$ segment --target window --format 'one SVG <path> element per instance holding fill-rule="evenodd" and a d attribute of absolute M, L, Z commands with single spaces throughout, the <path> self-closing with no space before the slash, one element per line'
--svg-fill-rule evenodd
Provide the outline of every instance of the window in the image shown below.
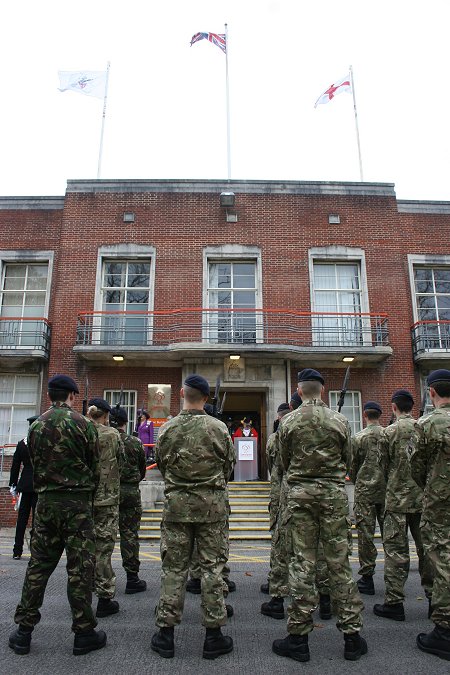
<path fill-rule="evenodd" d="M 35 415 L 38 405 L 38 397 L 39 379 L 38 375 L 20 375 L 0 374 L 0 444 L 16 444 L 19 440 L 27 435 L 29 425 L 27 421 L 28 417 Z"/>
<path fill-rule="evenodd" d="M 127 411 L 128 419 L 127 431 L 130 435 L 134 431 L 136 422 L 136 416 L 137 412 L 136 407 L 136 400 L 137 392 L 132 390 L 124 390 L 122 393 L 122 399 L 121 406 Z M 119 403 L 121 392 L 120 390 L 104 390 L 104 399 L 113 407 Z"/>
<path fill-rule="evenodd" d="M 101 292 L 103 318 L 102 316 L 103 343 L 110 345 L 148 345 L 151 322 L 148 314 L 151 288 L 150 271 L 151 265 L 150 260 L 103 260 Z"/>
<path fill-rule="evenodd" d="M 361 406 L 361 396 L 359 391 L 347 391 L 345 395 L 344 402 L 341 412 L 348 420 L 353 435 L 357 433 L 362 429 Z M 332 410 L 337 410 L 340 393 L 339 391 L 329 391 L 329 405 Z"/>
<path fill-rule="evenodd" d="M 18 263 L 8 262 L 3 265 L 1 285 L 0 315 L 2 319 L 0 323 L 0 346 L 37 347 L 43 346 L 44 330 L 42 318 L 46 317 L 47 291 L 49 267 L 48 263 Z"/>
<path fill-rule="evenodd" d="M 361 311 L 361 292 L 360 267 L 358 263 L 327 262 L 313 261 L 314 311 L 320 314 L 312 318 L 315 330 L 315 344 L 319 346 L 354 346 L 363 343 L 362 319 L 360 315 Z"/>
<path fill-rule="evenodd" d="M 238 262 L 228 261 L 210 261 L 208 272 L 208 297 L 207 304 L 208 308 L 217 308 L 224 311 L 209 313 L 208 317 L 209 337 L 210 341 L 221 343 L 255 343 L 257 330 L 255 313 L 257 293 L 256 268 L 256 262 L 251 260 Z M 251 309 L 251 312 L 239 311 L 244 309 Z"/>
<path fill-rule="evenodd" d="M 419 322 L 423 322 L 418 328 L 423 346 L 427 349 L 450 349 L 450 267 L 440 266 L 433 267 L 423 266 L 414 266 L 413 271 L 416 317 Z"/>

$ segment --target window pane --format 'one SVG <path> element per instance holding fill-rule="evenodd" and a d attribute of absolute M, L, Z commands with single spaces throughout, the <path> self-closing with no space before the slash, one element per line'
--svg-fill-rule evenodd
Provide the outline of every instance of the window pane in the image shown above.
<path fill-rule="evenodd" d="M 22 307 L 23 296 L 23 294 L 11 293 L 5 293 L 3 296 L 3 305 L 8 306 Z"/>
<path fill-rule="evenodd" d="M 336 293 L 320 291 L 315 293 L 315 302 L 317 311 L 326 312 L 337 312 L 337 302 Z"/>
<path fill-rule="evenodd" d="M 233 288 L 255 288 L 255 282 L 254 275 L 250 276 L 234 275 L 233 280 Z"/>
<path fill-rule="evenodd" d="M 132 291 L 128 290 L 127 293 L 127 309 L 133 309 L 128 306 L 130 305 L 139 304 L 143 305 L 148 306 L 149 293 L 145 290 L 140 291 L 134 290 L 136 291 Z M 133 308 L 136 309 L 138 308 Z"/>
<path fill-rule="evenodd" d="M 129 262 L 128 265 L 128 276 L 137 275 L 144 275 L 149 276 L 150 272 L 150 263 L 144 262 Z"/>
<path fill-rule="evenodd" d="M 134 274 L 128 276 L 127 286 L 132 288 L 139 287 L 149 288 L 149 275 L 141 274 Z"/>
<path fill-rule="evenodd" d="M 234 299 L 233 303 L 233 307 L 255 307 L 255 293 L 250 291 L 234 291 L 233 296 Z"/>
<path fill-rule="evenodd" d="M 125 278 L 121 275 L 115 274 L 111 274 L 106 276 L 104 284 L 105 287 L 110 287 L 108 288 L 117 287 L 124 287 L 125 283 Z"/>
<path fill-rule="evenodd" d="M 218 306 L 221 307 L 231 307 L 231 292 L 219 292 L 217 293 L 218 301 Z"/>
<path fill-rule="evenodd" d="M 417 296 L 417 303 L 419 308 L 434 308 L 436 303 L 435 297 L 433 296 Z"/>
<path fill-rule="evenodd" d="M 105 275 L 117 274 L 122 275 L 124 272 L 125 268 L 125 264 L 120 262 L 105 262 L 104 265 L 104 269 Z"/>
<path fill-rule="evenodd" d="M 430 280 L 426 281 L 416 280 L 415 284 L 417 293 L 433 293 L 434 291 L 433 286 L 433 282 Z"/>
<path fill-rule="evenodd" d="M 14 290 L 22 290 L 24 287 L 25 278 L 16 277 L 8 277 L 4 279 L 4 289 L 5 291 Z"/>
<path fill-rule="evenodd" d="M 359 282 L 358 265 L 337 265 L 337 274 L 338 288 L 343 289 L 359 289 Z"/>
<path fill-rule="evenodd" d="M 25 278 L 26 274 L 26 265 L 8 264 L 6 266 L 6 271 L 5 276 L 8 277 L 18 277 Z"/>
<path fill-rule="evenodd" d="M 12 402 L 13 393 L 14 387 L 14 376 L 0 375 L 0 403 Z"/>
<path fill-rule="evenodd" d="M 329 289 L 336 288 L 335 266 L 317 263 L 314 263 L 314 284 L 315 288 L 320 289 Z"/>
<path fill-rule="evenodd" d="M 123 293 L 124 292 L 118 291 L 106 291 L 105 296 L 105 304 L 117 304 L 122 303 L 124 302 Z"/>
<path fill-rule="evenodd" d="M 431 268 L 425 268 L 418 267 L 414 268 L 414 276 L 416 280 L 424 280 L 431 281 L 432 279 L 432 272 Z"/>

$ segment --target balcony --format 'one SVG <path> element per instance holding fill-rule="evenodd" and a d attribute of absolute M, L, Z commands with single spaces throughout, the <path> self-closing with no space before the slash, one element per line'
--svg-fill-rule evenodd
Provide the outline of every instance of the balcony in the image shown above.
<path fill-rule="evenodd" d="M 429 370 L 435 368 L 450 367 L 450 320 L 428 321 L 417 321 L 411 328 L 412 344 L 414 360 L 418 365 L 422 365 Z"/>
<path fill-rule="evenodd" d="M 47 319 L 40 317 L 0 317 L 0 363 L 3 365 L 7 363 L 11 363 L 11 359 L 14 359 L 14 365 L 42 360 L 46 361 L 49 357 L 51 328 Z"/>
<path fill-rule="evenodd" d="M 247 357 L 269 355 L 305 362 L 305 358 L 314 358 L 315 363 L 342 365 L 343 356 L 353 356 L 359 366 L 375 366 L 393 353 L 389 343 L 387 316 L 361 313 L 351 314 L 295 312 L 277 309 L 213 309 L 184 308 L 180 309 L 149 312 L 134 311 L 126 312 L 89 312 L 78 315 L 75 352 L 88 361 L 109 360 L 113 354 L 119 352 L 131 360 L 174 361 L 190 357 L 211 357 L 224 356 L 236 351 Z"/>

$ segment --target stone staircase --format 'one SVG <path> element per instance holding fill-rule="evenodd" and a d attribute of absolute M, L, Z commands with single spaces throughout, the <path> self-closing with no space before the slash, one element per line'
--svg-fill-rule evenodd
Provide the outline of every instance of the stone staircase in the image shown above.
<path fill-rule="evenodd" d="M 270 485 L 267 481 L 252 481 L 248 482 L 230 482 L 229 487 L 229 495 L 231 512 L 230 519 L 230 540 L 242 540 L 253 541 L 270 540 L 268 505 L 269 501 Z M 140 540 L 160 540 L 160 525 L 162 514 L 163 502 L 157 502 L 154 508 L 143 510 L 139 535 Z"/>

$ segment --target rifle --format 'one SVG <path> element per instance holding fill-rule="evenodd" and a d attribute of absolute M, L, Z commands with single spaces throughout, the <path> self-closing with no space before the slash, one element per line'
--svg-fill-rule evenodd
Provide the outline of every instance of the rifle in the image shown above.
<path fill-rule="evenodd" d="M 419 412 L 419 417 L 422 417 L 425 413 L 426 409 L 427 397 L 428 391 L 426 385 L 422 396 L 421 405 Z"/>
<path fill-rule="evenodd" d="M 213 416 L 217 418 L 217 404 L 218 402 L 220 389 L 221 379 L 220 375 L 218 375 L 216 381 L 216 386 L 214 396 L 212 400 L 213 412 Z"/>
<path fill-rule="evenodd" d="M 345 396 L 347 392 L 350 376 L 350 366 L 348 366 L 345 374 L 343 383 L 338 402 L 338 412 L 340 413 L 342 408 L 344 404 Z"/>
<path fill-rule="evenodd" d="M 227 394 L 226 390 L 223 395 L 221 403 L 218 410 L 217 415 L 219 418 L 221 417 L 223 412 Z"/>
<path fill-rule="evenodd" d="M 88 405 L 88 396 L 89 382 L 88 377 L 86 374 L 85 381 L 85 391 L 84 398 L 82 402 L 82 413 L 85 417 L 87 415 Z"/>

